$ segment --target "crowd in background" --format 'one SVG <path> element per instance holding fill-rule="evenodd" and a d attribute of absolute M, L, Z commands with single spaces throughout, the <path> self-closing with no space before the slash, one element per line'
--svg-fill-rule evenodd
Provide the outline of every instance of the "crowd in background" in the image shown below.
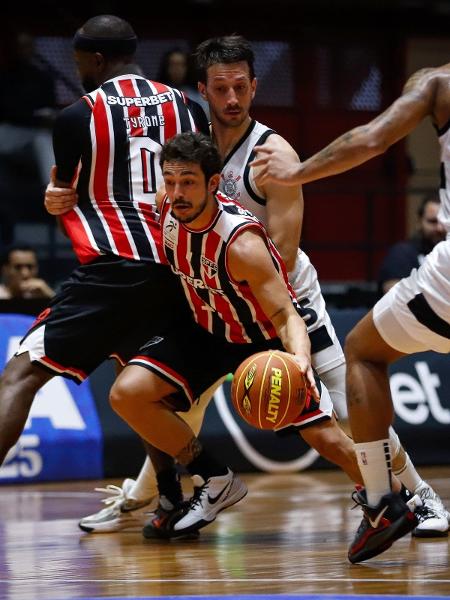
<path fill-rule="evenodd" d="M 25 31 L 10 32 L 0 66 L 0 252 L 3 276 L 2 285 L 7 286 L 5 275 L 11 251 L 15 244 L 27 242 L 33 246 L 37 260 L 42 259 L 41 270 L 49 282 L 49 289 L 57 286 L 75 264 L 75 259 L 68 258 L 68 246 L 62 241 L 52 217 L 46 213 L 43 204 L 43 194 L 53 160 L 52 139 L 52 126 L 56 116 L 63 106 L 57 101 L 57 85 L 63 80 L 68 85 L 65 74 L 54 67 L 37 49 L 34 37 Z M 410 238 L 385 249 L 381 268 L 373 276 L 373 281 L 353 282 L 347 287 L 341 286 L 338 293 L 342 298 L 337 306 L 357 304 L 371 306 L 380 295 L 387 291 L 392 283 L 420 264 L 420 257 L 428 253 L 443 234 L 436 217 L 438 197 L 436 190 L 429 190 L 435 201 L 427 202 L 419 207 L 418 229 Z M 179 89 L 201 105 L 208 115 L 208 108 L 197 89 L 196 75 L 192 67 L 192 58 L 186 47 L 174 46 L 165 51 L 161 57 L 158 72 L 145 74 L 156 80 Z M 325 285 L 324 293 L 333 305 L 334 294 L 327 295 L 326 280 L 321 280 Z"/>

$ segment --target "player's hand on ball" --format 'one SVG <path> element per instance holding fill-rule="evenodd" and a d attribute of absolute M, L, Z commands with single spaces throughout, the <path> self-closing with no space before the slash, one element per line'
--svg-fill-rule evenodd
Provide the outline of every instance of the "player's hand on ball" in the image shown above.
<path fill-rule="evenodd" d="M 318 401 L 320 401 L 320 396 L 319 391 L 316 384 L 309 354 L 306 353 L 302 354 L 298 354 L 292 355 L 295 361 L 298 365 L 304 375 L 307 387 L 313 397 Z"/>

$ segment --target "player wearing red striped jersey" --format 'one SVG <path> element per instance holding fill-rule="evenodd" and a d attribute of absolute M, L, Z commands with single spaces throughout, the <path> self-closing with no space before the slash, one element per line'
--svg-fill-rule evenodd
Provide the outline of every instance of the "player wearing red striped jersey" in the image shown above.
<path fill-rule="evenodd" d="M 200 120 L 201 108 L 189 102 L 179 91 L 145 79 L 132 61 L 137 41 L 134 31 L 126 21 L 111 15 L 102 15 L 88 20 L 74 37 L 75 56 L 80 75 L 88 93 L 61 113 L 55 125 L 54 142 L 57 184 L 61 187 L 77 186 L 78 204 L 60 218 L 81 264 L 64 283 L 45 311 L 40 315 L 22 341 L 16 355 L 8 362 L 0 381 L 0 462 L 17 441 L 24 427 L 31 404 L 38 389 L 55 375 L 60 374 L 80 382 L 110 355 L 120 356 L 127 351 L 121 344 L 136 325 L 136 314 L 143 317 L 139 324 L 143 341 L 173 325 L 175 316 L 191 318 L 179 284 L 165 263 L 155 208 L 155 195 L 160 176 L 158 157 L 163 143 L 176 133 L 207 126 L 206 119 Z"/>
<path fill-rule="evenodd" d="M 161 162 L 167 195 L 162 206 L 161 222 L 165 254 L 173 271 L 180 279 L 197 323 L 186 323 L 171 334 L 151 339 L 128 364 L 116 380 L 111 391 L 111 404 L 121 417 L 147 442 L 184 465 L 199 486 L 185 513 L 172 526 L 171 535 L 184 535 L 197 530 L 215 519 L 218 512 L 240 500 L 246 492 L 245 486 L 229 470 L 213 461 L 200 444 L 190 427 L 175 411 L 189 410 L 193 402 L 219 378 L 235 370 L 245 358 L 257 352 L 273 348 L 284 349 L 292 354 L 305 376 L 305 380 L 314 400 L 318 403 L 320 396 L 311 367 L 310 343 L 305 324 L 296 309 L 296 301 L 287 280 L 287 273 L 280 257 L 261 223 L 239 205 L 216 192 L 220 180 L 221 162 L 218 152 L 211 140 L 201 134 L 185 133 L 176 136 L 163 147 Z"/>

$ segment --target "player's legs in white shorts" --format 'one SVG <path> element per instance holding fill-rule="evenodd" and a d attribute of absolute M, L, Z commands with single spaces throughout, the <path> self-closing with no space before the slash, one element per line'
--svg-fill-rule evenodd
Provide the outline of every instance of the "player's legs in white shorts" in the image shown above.
<path fill-rule="evenodd" d="M 373 319 L 378 332 L 388 345 L 402 353 L 409 354 L 430 350 L 442 353 L 450 353 L 450 239 L 437 245 L 418 269 L 414 269 L 410 276 L 403 279 L 390 289 L 375 305 L 373 311 Z"/>

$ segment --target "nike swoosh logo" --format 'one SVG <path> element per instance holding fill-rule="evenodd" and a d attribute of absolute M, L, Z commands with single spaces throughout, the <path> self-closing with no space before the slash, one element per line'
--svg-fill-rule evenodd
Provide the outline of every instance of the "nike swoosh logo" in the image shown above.
<path fill-rule="evenodd" d="M 372 520 L 373 519 L 369 518 L 369 522 L 371 526 L 375 529 L 377 528 L 379 524 L 381 519 L 388 508 L 388 506 L 385 506 L 383 510 L 377 515 L 376 519 Z"/>
<path fill-rule="evenodd" d="M 233 480 L 227 484 L 217 496 L 213 498 L 208 494 L 208 500 L 210 504 L 215 504 L 224 494 L 227 490 L 229 490 L 233 481 Z"/>

